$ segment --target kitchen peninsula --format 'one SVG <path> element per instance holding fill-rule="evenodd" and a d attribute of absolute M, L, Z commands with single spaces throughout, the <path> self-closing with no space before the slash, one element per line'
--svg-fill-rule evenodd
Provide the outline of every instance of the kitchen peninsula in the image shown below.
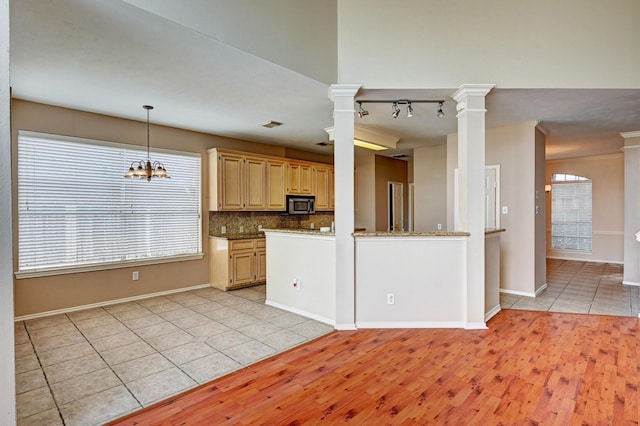
<path fill-rule="evenodd" d="M 361 328 L 462 328 L 466 325 L 464 302 L 464 262 L 468 232 L 357 232 L 353 234 L 355 245 L 356 327 Z M 336 312 L 335 246 L 335 234 L 309 230 L 289 230 L 267 229 L 265 233 L 267 241 L 267 304 L 334 325 Z M 499 311 L 499 282 L 500 260 L 499 235 L 503 230 L 486 231 L 485 242 L 487 246 L 485 261 L 485 321 Z"/>

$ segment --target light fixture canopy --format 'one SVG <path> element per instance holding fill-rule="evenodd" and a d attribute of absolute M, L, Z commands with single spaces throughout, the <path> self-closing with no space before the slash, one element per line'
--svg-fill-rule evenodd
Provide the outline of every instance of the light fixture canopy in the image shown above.
<path fill-rule="evenodd" d="M 147 156 L 146 160 L 141 160 L 132 162 L 128 170 L 123 177 L 128 178 L 132 178 L 145 179 L 150 182 L 152 178 L 160 178 L 162 179 L 171 178 L 163 164 L 158 161 L 151 161 L 150 156 L 150 130 L 149 111 L 155 107 L 148 105 L 143 105 L 143 107 L 147 112 Z"/>

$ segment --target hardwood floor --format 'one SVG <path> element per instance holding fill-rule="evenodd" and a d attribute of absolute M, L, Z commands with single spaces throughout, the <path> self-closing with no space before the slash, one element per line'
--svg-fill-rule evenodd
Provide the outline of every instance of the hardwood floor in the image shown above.
<path fill-rule="evenodd" d="M 325 423 L 345 423 L 375 425 L 388 424 L 543 425 L 638 425 L 640 417 L 640 320 L 636 318 L 508 310 L 503 310 L 489 322 L 489 330 L 430 329 L 364 330 L 331 333 L 312 342 L 248 367 L 113 423 L 120 425 L 156 425 L 268 424 L 291 425 Z"/>

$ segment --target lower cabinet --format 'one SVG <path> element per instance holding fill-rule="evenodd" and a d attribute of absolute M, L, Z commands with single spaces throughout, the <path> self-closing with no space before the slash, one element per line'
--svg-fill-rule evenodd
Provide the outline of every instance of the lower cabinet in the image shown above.
<path fill-rule="evenodd" d="M 264 238 L 232 240 L 220 238 L 210 238 L 210 278 L 212 286 L 223 290 L 227 290 L 259 284 L 266 282 L 266 243 Z"/>

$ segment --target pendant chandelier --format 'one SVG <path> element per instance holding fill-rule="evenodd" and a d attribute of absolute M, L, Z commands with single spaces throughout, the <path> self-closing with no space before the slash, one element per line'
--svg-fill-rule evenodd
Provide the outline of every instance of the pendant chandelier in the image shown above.
<path fill-rule="evenodd" d="M 152 178 L 169 178 L 171 177 L 167 172 L 164 166 L 161 162 L 150 160 L 150 150 L 149 127 L 149 111 L 155 107 L 148 105 L 143 105 L 143 108 L 147 110 L 147 156 L 146 160 L 135 161 L 131 163 L 129 170 L 124 175 L 125 178 L 140 179 L 145 179 L 150 182 Z"/>

